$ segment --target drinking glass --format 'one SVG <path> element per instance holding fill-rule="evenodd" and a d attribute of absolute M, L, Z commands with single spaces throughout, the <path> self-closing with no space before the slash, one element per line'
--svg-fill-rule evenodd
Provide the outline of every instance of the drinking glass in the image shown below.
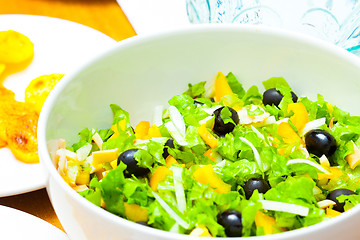
<path fill-rule="evenodd" d="M 190 22 L 195 24 L 204 23 L 230 23 L 263 25 L 287 29 L 304 33 L 314 36 L 333 43 L 356 54 L 360 53 L 360 7 L 359 0 L 186 0 L 187 13 Z"/>

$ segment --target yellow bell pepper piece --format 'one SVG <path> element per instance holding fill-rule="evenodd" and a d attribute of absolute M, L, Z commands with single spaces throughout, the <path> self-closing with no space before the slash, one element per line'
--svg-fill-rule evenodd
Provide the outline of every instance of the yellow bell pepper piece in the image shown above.
<path fill-rule="evenodd" d="M 147 137 L 149 130 L 150 126 L 150 122 L 148 121 L 141 121 L 136 127 L 134 130 L 136 138 L 139 139 L 143 140 L 147 139 Z"/>
<path fill-rule="evenodd" d="M 341 212 L 339 212 L 330 208 L 326 208 L 326 216 L 330 218 L 339 216 L 340 214 L 341 216 Z"/>
<path fill-rule="evenodd" d="M 221 98 L 227 95 L 233 94 L 233 93 L 228 83 L 225 75 L 221 72 L 219 72 L 216 77 L 215 80 L 215 101 L 218 102 L 222 99 Z"/>
<path fill-rule="evenodd" d="M 148 133 L 148 134 L 147 138 L 149 139 L 155 137 L 161 137 L 161 134 L 159 128 L 155 125 L 154 124 L 149 128 Z"/>
<path fill-rule="evenodd" d="M 201 225 L 198 226 L 192 230 L 190 234 L 189 234 L 190 236 L 205 237 L 212 237 L 212 235 L 211 235 L 206 227 L 207 226 Z"/>
<path fill-rule="evenodd" d="M 300 141 L 303 145 L 304 143 L 303 141 L 299 136 L 292 128 L 289 123 L 285 122 L 281 122 L 278 127 L 277 132 L 278 135 L 280 135 L 285 143 L 295 143 L 298 141 Z"/>
<path fill-rule="evenodd" d="M 193 174 L 193 175 L 195 179 L 196 180 L 202 184 L 206 185 L 210 185 L 216 192 L 221 193 L 226 193 L 231 191 L 231 185 L 225 183 L 214 171 L 212 165 L 206 165 L 202 167 L 199 167 Z"/>
<path fill-rule="evenodd" d="M 169 168 L 174 164 L 179 164 L 175 158 L 170 155 L 165 159 L 166 165 L 166 167 Z"/>
<path fill-rule="evenodd" d="M 85 185 L 89 183 L 90 181 L 90 173 L 86 171 L 79 171 L 79 172 L 76 178 L 76 181 L 75 181 L 77 185 Z"/>
<path fill-rule="evenodd" d="M 212 149 L 208 149 L 204 154 L 204 156 L 208 157 L 211 161 L 216 162 L 216 160 L 213 155 Z"/>
<path fill-rule="evenodd" d="M 345 157 L 345 159 L 348 163 L 351 169 L 355 169 L 360 163 L 360 151 L 358 147 L 356 146 L 354 142 L 352 142 L 354 150 L 354 153 L 350 154 Z"/>
<path fill-rule="evenodd" d="M 200 136 L 206 143 L 207 144 L 212 148 L 216 148 L 218 145 L 218 139 L 207 130 L 206 125 L 205 123 L 198 128 L 198 132 Z"/>
<path fill-rule="evenodd" d="M 160 182 L 165 180 L 167 176 L 172 174 L 172 171 L 168 169 L 168 168 L 164 166 L 161 166 L 155 170 L 152 175 L 150 179 L 150 180 L 149 184 L 153 191 L 154 189 L 154 192 L 157 188 L 159 183 Z"/>
<path fill-rule="evenodd" d="M 294 115 L 290 117 L 291 122 L 294 124 L 298 131 L 299 132 L 301 132 L 307 123 L 309 122 L 308 113 L 303 103 L 299 102 L 300 103 L 290 103 L 288 106 L 287 111 L 289 112 L 293 112 L 294 114 Z"/>
<path fill-rule="evenodd" d="M 110 164 L 113 170 L 114 169 L 117 167 L 117 159 L 112 161 L 111 160 Z"/>
<path fill-rule="evenodd" d="M 92 153 L 93 160 L 92 163 L 93 166 L 97 166 L 98 164 L 102 164 L 107 162 L 111 162 L 117 159 L 119 154 L 118 149 L 110 149 L 112 150 L 108 150 L 96 151 Z"/>
<path fill-rule="evenodd" d="M 132 221 L 137 222 L 147 222 L 148 220 L 148 210 L 143 208 L 140 206 L 136 204 L 130 204 L 124 203 L 125 210 L 125 214 L 126 218 Z"/>
<path fill-rule="evenodd" d="M 260 211 L 257 211 L 255 217 L 255 223 L 257 227 L 263 227 L 264 231 L 264 232 L 266 235 L 275 233 L 274 232 L 274 227 L 276 226 L 276 222 L 274 218 L 269 216 L 265 214 Z"/>
<path fill-rule="evenodd" d="M 335 167 L 330 167 L 326 169 L 330 172 L 330 174 L 320 173 L 318 173 L 318 180 L 327 179 L 335 179 L 340 177 L 344 174 L 343 173 L 339 168 Z"/>

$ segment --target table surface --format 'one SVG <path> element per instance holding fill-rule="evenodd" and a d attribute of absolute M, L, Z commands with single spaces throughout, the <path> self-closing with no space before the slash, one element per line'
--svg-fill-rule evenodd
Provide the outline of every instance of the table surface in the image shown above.
<path fill-rule="evenodd" d="M 0 14 L 26 14 L 46 16 L 59 18 L 79 23 L 93 28 L 109 36 L 118 41 L 137 35 L 116 1 L 117 0 L 27 0 L 12 0 L 10 1 L 0 1 Z M 7 197 L 0 198 L 0 205 L 7 206 L 18 209 L 36 216 L 52 224 L 62 230 L 63 229 L 53 209 L 45 188 L 33 192 Z"/>

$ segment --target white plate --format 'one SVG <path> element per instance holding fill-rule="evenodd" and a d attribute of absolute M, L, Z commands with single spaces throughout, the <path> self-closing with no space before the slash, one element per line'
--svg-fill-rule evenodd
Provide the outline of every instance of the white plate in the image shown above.
<path fill-rule="evenodd" d="M 2 216 L 0 219 L 1 233 L 0 231 L 1 239 L 21 240 L 26 239 L 49 240 L 69 240 L 66 234 L 62 231 L 49 223 L 41 219 L 27 213 L 11 208 L 3 206 L 0 206 L 0 216 Z"/>
<path fill-rule="evenodd" d="M 4 86 L 15 92 L 17 100 L 23 101 L 25 88 L 32 79 L 45 74 L 60 73 L 66 74 L 72 71 L 79 65 L 90 59 L 95 55 L 114 45 L 116 41 L 106 35 L 86 26 L 76 23 L 59 19 L 47 17 L 27 15 L 0 15 L 0 30 L 15 30 L 29 37 L 35 46 L 35 55 L 29 66 L 20 72 L 10 75 L 4 80 Z M 0 151 L 0 167 L 2 170 L 0 176 L 0 197 L 13 195 L 27 192 L 39 189 L 45 186 L 45 175 L 40 164 L 26 164 L 16 160 L 8 148 L 2 148 Z"/>

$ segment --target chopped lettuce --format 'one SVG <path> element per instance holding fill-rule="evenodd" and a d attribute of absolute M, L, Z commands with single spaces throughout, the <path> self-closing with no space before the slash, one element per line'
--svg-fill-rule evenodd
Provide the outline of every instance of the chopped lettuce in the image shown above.
<path fill-rule="evenodd" d="M 94 204 L 118 216 L 129 219 L 126 207 L 130 205 L 138 207 L 145 212 L 146 223 L 152 227 L 177 233 L 188 234 L 199 226 L 206 228 L 213 237 L 226 237 L 225 227 L 218 223 L 218 215 L 227 210 L 236 210 L 242 214 L 242 237 L 266 235 L 266 229 L 262 226 L 257 226 L 257 218 L 264 216 L 273 220 L 273 233 L 306 227 L 328 219 L 324 209 L 319 208 L 317 201 L 325 199 L 328 193 L 334 189 L 345 188 L 360 193 L 360 167 L 351 168 L 346 157 L 355 152 L 354 144 L 360 148 L 360 116 L 354 116 L 330 104 L 319 94 L 314 101 L 306 97 L 300 97 L 297 102 L 303 104 L 308 114 L 309 121 L 321 119 L 322 124 L 315 126 L 326 131 L 335 138 L 337 149 L 333 155 L 328 157 L 328 163 L 307 151 L 304 139 L 305 130 L 298 128 L 299 122 L 293 117 L 296 113 L 287 109 L 289 104 L 293 103 L 291 86 L 281 77 L 274 77 L 262 82 L 265 89 L 276 88 L 283 96 L 279 107 L 262 104 L 262 95 L 256 85 L 245 89 L 232 72 L 225 77 L 233 94 L 226 94 L 217 102 L 205 97 L 205 82 L 188 85 L 188 90 L 182 94 L 172 97 L 169 101 L 170 107 L 164 110 L 159 126 L 152 127 L 148 138 L 138 140 L 131 126 L 128 112 L 114 104 L 110 105 L 113 115 L 112 125 L 107 129 L 90 129 L 86 128 L 79 133 L 79 141 L 66 148 L 75 153 L 78 149 L 87 144 L 92 146 L 91 152 L 100 151 L 99 147 L 91 139 L 97 132 L 103 141 L 102 150 L 120 154 L 126 150 L 136 148 L 134 159 L 139 167 L 148 168 L 150 173 L 145 176 L 129 176 L 125 174 L 127 166 L 113 156 L 108 160 L 105 153 L 102 158 L 94 160 L 91 154 L 84 160 L 78 162 L 71 160 L 70 166 L 74 166 L 81 173 L 88 173 L 90 180 L 81 186 L 85 189 L 79 194 Z M 261 193 L 255 188 L 249 200 L 245 196 L 245 183 L 254 178 L 263 178 L 271 188 L 265 193 Z M 214 110 L 224 106 L 219 115 L 225 124 L 231 123 L 235 125 L 232 131 L 224 135 L 213 132 Z M 164 146 L 174 133 L 167 128 L 174 120 L 174 109 L 185 125 L 178 131 L 182 140 L 175 138 L 173 147 Z M 360 203 L 360 195 L 340 196 L 338 200 L 345 203 L 345 211 Z M 280 122 L 286 122 L 297 137 L 287 139 L 279 129 Z M 197 175 L 199 168 L 209 164 L 214 171 L 210 174 Z M 306 214 L 296 211 L 282 211 L 280 207 L 285 206 L 296 207 L 301 210 L 306 210 Z M 237 109 L 241 124 L 235 124 L 230 108 Z M 223 193 L 216 188 L 218 183 L 230 187 Z M 205 135 L 199 133 L 199 127 L 205 124 L 208 131 Z M 77 154 L 67 153 L 72 159 Z M 65 169 L 62 173 L 68 182 Z M 216 142 L 210 148 L 209 141 Z M 164 154 L 165 148 L 170 156 Z M 247 121 L 243 121 L 242 117 L 247 117 Z"/>

